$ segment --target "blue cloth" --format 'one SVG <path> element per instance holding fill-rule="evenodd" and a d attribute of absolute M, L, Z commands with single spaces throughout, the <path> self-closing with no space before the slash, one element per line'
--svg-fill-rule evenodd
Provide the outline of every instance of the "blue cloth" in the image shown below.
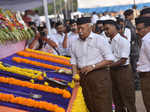
<path fill-rule="evenodd" d="M 38 94 L 42 95 L 42 98 L 40 99 L 38 100 L 44 101 L 50 102 L 51 103 L 56 104 L 65 109 L 67 109 L 68 105 L 70 99 L 66 99 L 61 96 L 63 95 L 52 94 L 54 93 L 49 93 L 41 91 L 28 88 L 24 87 L 23 87 L 12 85 L 1 83 L 0 84 L 0 89 L 10 90 L 13 91 L 18 91 L 26 93 L 31 93 Z M 12 57 L 20 57 L 44 63 L 56 66 L 64 67 L 69 68 L 71 68 L 60 64 L 59 64 L 47 61 L 31 58 L 24 57 L 14 54 L 14 55 L 7 57 L 1 60 L 0 61 L 1 61 L 8 64 L 17 66 L 18 67 L 33 69 L 43 71 L 52 71 L 52 70 L 36 66 L 22 63 L 17 63 L 13 61 L 12 62 Z M 4 102 L 0 102 L 0 105 L 3 105 L 20 109 L 26 110 L 32 112 L 47 112 L 47 111 L 39 109 L 37 109 L 29 107 L 23 106 L 16 104 L 8 103 Z M 72 80 L 72 76 L 68 75 L 55 73 L 51 72 L 47 72 L 47 76 L 53 78 L 57 78 L 62 79 L 67 81 L 71 81 Z M 0 76 L 10 77 L 12 76 L 18 79 L 25 80 L 30 80 L 30 78 L 16 74 L 8 72 L 2 71 L 0 69 Z M 14 93 L 15 96 L 20 96 L 28 98 L 30 98 L 30 96 L 28 96 Z M 67 87 L 67 91 L 68 89 L 71 93 L 72 91 L 73 90 L 69 87 Z M 44 83 L 42 81 L 36 80 L 36 82 L 40 83 Z M 5 93 L 9 93 L 7 92 L 2 92 Z M 33 99 L 36 100 L 38 101 L 37 99 Z M 11 92 L 10 94 L 12 94 Z M 4 75 L 5 74 L 7 75 Z"/>
<path fill-rule="evenodd" d="M 133 5 L 119 5 L 117 6 L 113 6 L 103 7 L 89 8 L 78 8 L 78 11 L 84 13 L 90 13 L 94 12 L 98 13 L 111 12 L 117 12 L 123 10 L 131 9 Z M 137 4 L 136 3 L 137 9 L 141 9 L 145 6 L 150 6 L 150 1 L 149 3 L 145 3 Z"/>

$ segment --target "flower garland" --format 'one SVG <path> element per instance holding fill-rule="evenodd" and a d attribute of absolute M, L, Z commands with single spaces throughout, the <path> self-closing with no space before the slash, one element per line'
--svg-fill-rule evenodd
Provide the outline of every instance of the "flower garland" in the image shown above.
<path fill-rule="evenodd" d="M 81 86 L 79 86 L 77 91 L 77 95 L 72 105 L 72 107 L 71 112 L 88 112 L 88 110 L 86 106 L 82 92 L 82 90 Z"/>
<path fill-rule="evenodd" d="M 35 79 L 35 78 L 41 80 L 43 80 L 44 79 L 42 75 L 43 73 L 40 71 L 30 69 L 17 67 L 16 66 L 6 67 L 1 63 L 3 62 L 0 62 L 0 70 L 1 70 L 13 73 L 25 76 Z"/>
<path fill-rule="evenodd" d="M 6 44 L 6 43 L 11 41 L 13 42 L 17 42 L 21 40 L 26 40 L 31 38 L 35 36 L 35 34 L 32 30 L 32 29 L 28 27 L 24 27 L 24 25 L 22 24 L 23 23 L 17 20 L 17 15 L 19 14 L 14 13 L 9 10 L 6 10 L 0 9 L 0 44 Z"/>
<path fill-rule="evenodd" d="M 18 104 L 29 107 L 37 108 L 46 110 L 52 112 L 65 112 L 65 109 L 61 107 L 58 106 L 58 105 L 46 102 L 47 101 L 38 101 L 28 98 L 20 97 L 16 97 L 12 94 L 8 94 L 0 93 L 0 101 L 13 103 Z"/>
<path fill-rule="evenodd" d="M 29 88 L 39 90 L 46 92 L 58 94 L 62 95 L 64 98 L 70 98 L 71 97 L 71 93 L 68 91 L 64 89 L 56 88 L 49 86 L 42 85 L 38 84 L 33 84 L 29 82 L 25 81 L 23 81 L 16 79 L 12 78 L 0 77 L 0 83 L 4 83 L 9 84 L 20 86 Z"/>
<path fill-rule="evenodd" d="M 64 56 L 60 56 L 49 53 L 41 51 L 31 49 L 27 48 L 24 50 L 27 51 L 32 52 L 45 55 L 55 57 L 62 59 L 68 60 L 69 62 L 70 58 Z"/>
<path fill-rule="evenodd" d="M 19 56 L 30 57 L 34 58 L 48 61 L 57 63 L 69 66 L 71 66 L 70 62 L 69 61 L 65 61 L 61 59 L 58 58 L 56 59 L 52 57 L 48 57 L 43 55 L 43 56 L 39 54 L 32 53 L 32 52 L 21 51 L 17 53 Z"/>
<path fill-rule="evenodd" d="M 71 72 L 71 69 L 68 69 L 63 67 L 55 66 L 43 63 L 35 61 L 33 61 L 31 60 L 18 57 L 13 57 L 12 60 L 18 63 L 24 63 L 33 65 L 42 67 L 54 70 L 58 70 L 63 69 L 68 71 Z"/>

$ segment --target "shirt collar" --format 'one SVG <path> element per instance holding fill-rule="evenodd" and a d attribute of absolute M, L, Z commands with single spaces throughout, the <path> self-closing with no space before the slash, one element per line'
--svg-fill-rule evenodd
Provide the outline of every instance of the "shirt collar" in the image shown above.
<path fill-rule="evenodd" d="M 116 41 L 120 38 L 120 34 L 119 33 L 111 40 L 114 41 L 112 40 Z"/>
<path fill-rule="evenodd" d="M 146 40 L 150 38 L 150 32 L 146 34 L 142 39 L 142 41 Z"/>
<path fill-rule="evenodd" d="M 93 34 L 95 34 L 91 31 L 90 35 L 87 37 L 85 41 L 93 38 L 94 37 Z M 81 40 L 82 41 L 79 36 L 78 39 L 79 40 Z"/>

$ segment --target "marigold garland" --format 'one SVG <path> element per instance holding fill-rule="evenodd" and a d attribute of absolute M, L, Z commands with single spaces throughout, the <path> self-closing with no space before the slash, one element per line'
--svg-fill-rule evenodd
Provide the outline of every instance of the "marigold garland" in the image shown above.
<path fill-rule="evenodd" d="M 6 67 L 1 63 L 3 62 L 0 62 L 0 70 L 1 70 L 13 73 L 21 75 L 35 79 L 36 78 L 40 80 L 43 80 L 43 76 L 41 75 L 44 74 L 40 71 L 30 69 L 17 67 L 16 66 Z"/>
<path fill-rule="evenodd" d="M 31 49 L 27 48 L 26 47 L 25 51 L 33 52 L 36 53 L 50 56 L 59 58 L 63 59 L 70 60 L 70 58 L 64 56 L 60 56 L 49 53 L 41 51 Z"/>
<path fill-rule="evenodd" d="M 69 66 L 71 66 L 70 62 L 68 61 L 63 60 L 58 58 L 57 59 L 53 57 L 44 56 L 44 54 L 42 57 L 42 55 L 29 52 L 23 51 L 21 51 L 17 53 L 18 55 L 26 57 L 30 57 L 34 58 L 48 61 L 57 63 Z"/>
<path fill-rule="evenodd" d="M 64 98 L 70 98 L 71 97 L 71 93 L 67 90 L 58 88 L 53 88 L 55 87 L 48 86 L 37 84 L 33 84 L 29 82 L 25 81 L 23 81 L 16 79 L 12 78 L 0 77 L 0 83 L 4 83 L 14 85 L 25 87 L 38 90 L 51 93 L 58 94 L 62 95 Z"/>
<path fill-rule="evenodd" d="M 18 63 L 24 63 L 33 65 L 38 66 L 45 68 L 51 69 L 54 70 L 58 70 L 62 69 L 70 71 L 72 70 L 62 67 L 60 67 L 47 64 L 35 61 L 33 61 L 31 60 L 18 57 L 13 57 L 12 60 Z"/>
<path fill-rule="evenodd" d="M 14 104 L 18 104 L 29 107 L 37 108 L 46 110 L 52 112 L 65 112 L 65 109 L 61 107 L 58 106 L 58 105 L 50 103 L 46 101 L 38 101 L 28 98 L 20 97 L 16 97 L 12 94 L 8 94 L 0 93 L 0 101 L 14 103 Z"/>
<path fill-rule="evenodd" d="M 89 112 L 86 106 L 82 92 L 82 90 L 81 86 L 79 86 L 77 91 L 77 95 L 72 105 L 72 107 L 71 112 Z"/>

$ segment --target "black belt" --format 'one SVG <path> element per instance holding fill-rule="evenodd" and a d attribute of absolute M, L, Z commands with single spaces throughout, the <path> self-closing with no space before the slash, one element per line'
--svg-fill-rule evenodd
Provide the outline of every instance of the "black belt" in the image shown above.
<path fill-rule="evenodd" d="M 124 65 L 122 66 L 112 67 L 109 69 L 117 69 L 126 68 L 130 66 L 128 65 Z"/>
<path fill-rule="evenodd" d="M 140 78 L 146 77 L 150 76 L 150 71 L 148 72 L 140 72 L 139 74 Z"/>

